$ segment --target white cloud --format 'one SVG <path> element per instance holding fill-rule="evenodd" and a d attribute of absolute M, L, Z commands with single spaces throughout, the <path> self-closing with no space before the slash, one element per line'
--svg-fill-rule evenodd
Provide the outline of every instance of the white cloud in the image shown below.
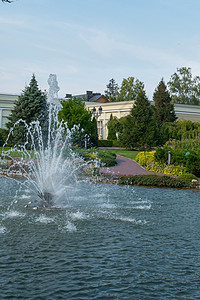
<path fill-rule="evenodd" d="M 0 17 L 0 24 L 3 25 L 21 26 L 25 27 L 27 25 L 21 20 L 14 19 L 8 18 Z"/>

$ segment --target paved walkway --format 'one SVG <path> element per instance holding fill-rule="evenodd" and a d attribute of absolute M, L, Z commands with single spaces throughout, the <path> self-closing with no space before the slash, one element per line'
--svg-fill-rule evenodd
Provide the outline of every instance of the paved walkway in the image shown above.
<path fill-rule="evenodd" d="M 140 166 L 137 162 L 131 159 L 118 155 L 117 155 L 116 159 L 117 165 L 113 167 L 106 168 L 102 168 L 100 172 L 104 175 L 123 175 L 127 176 L 134 175 L 161 175 L 159 176 L 165 175 L 165 174 L 149 171 Z"/>

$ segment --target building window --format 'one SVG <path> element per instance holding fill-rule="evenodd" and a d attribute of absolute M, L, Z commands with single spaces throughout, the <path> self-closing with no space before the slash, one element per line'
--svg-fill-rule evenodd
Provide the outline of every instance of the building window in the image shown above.
<path fill-rule="evenodd" d="M 97 125 L 98 135 L 99 139 L 103 139 L 103 121 L 99 120 L 101 121 L 97 121 Z"/>

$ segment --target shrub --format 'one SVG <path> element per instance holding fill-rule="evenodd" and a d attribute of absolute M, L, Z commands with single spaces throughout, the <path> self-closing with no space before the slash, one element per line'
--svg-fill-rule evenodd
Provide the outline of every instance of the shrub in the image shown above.
<path fill-rule="evenodd" d="M 168 160 L 168 151 L 172 151 L 172 150 L 169 146 L 165 146 L 162 148 L 157 148 L 154 155 L 155 160 L 158 162 L 166 163 Z"/>
<path fill-rule="evenodd" d="M 120 176 L 119 179 L 119 184 L 126 185 L 132 185 L 147 186 L 162 187 L 179 188 L 190 187 L 188 181 L 182 178 L 173 178 L 168 176 L 148 175 L 136 175 L 134 176 Z"/>
<path fill-rule="evenodd" d="M 101 139 L 103 140 L 98 140 L 98 147 L 112 147 L 113 145 L 113 141 L 111 140 L 105 140 Z"/>
<path fill-rule="evenodd" d="M 173 144 L 174 149 L 179 150 L 186 151 L 184 152 L 196 150 L 200 148 L 200 140 L 198 139 L 187 139 L 189 140 L 179 141 L 177 140 L 171 141 L 172 146 Z"/>
<path fill-rule="evenodd" d="M 155 164 L 146 167 L 147 170 L 155 172 L 159 172 L 167 175 L 178 176 L 183 174 L 186 173 L 186 167 L 185 167 L 182 165 L 174 166 L 176 165 L 168 165 L 164 164 L 160 165 L 157 163 L 153 163 Z"/>
<path fill-rule="evenodd" d="M 186 162 L 187 158 L 185 154 L 186 154 L 185 151 L 173 150 L 171 152 L 171 163 L 175 165 L 182 165 L 186 166 Z"/>
<path fill-rule="evenodd" d="M 98 157 L 105 166 L 108 167 L 115 166 L 116 164 L 116 154 L 114 153 L 108 153 L 107 151 L 99 150 L 98 151 Z"/>
<path fill-rule="evenodd" d="M 182 179 L 183 179 L 189 182 L 192 182 L 192 180 L 198 180 L 198 179 L 195 175 L 190 173 L 185 173 L 187 174 L 183 174 L 178 177 Z"/>
<path fill-rule="evenodd" d="M 139 152 L 136 157 L 136 161 L 142 166 L 145 166 L 152 163 L 154 161 L 154 157 L 155 151 L 147 152 L 143 151 L 145 152 Z"/>
<path fill-rule="evenodd" d="M 114 140 L 112 141 L 113 143 L 112 147 L 122 147 L 122 145 L 120 141 L 118 140 Z"/>
<path fill-rule="evenodd" d="M 196 176 L 200 176 L 200 156 L 198 152 L 194 151 L 192 152 L 188 155 L 186 157 L 186 168 L 188 173 L 192 173 L 196 175 Z"/>
<path fill-rule="evenodd" d="M 77 147 L 74 147 L 74 152 L 75 152 L 82 157 L 85 161 L 89 161 L 99 159 L 102 161 L 100 162 L 106 166 L 104 167 L 110 167 L 115 165 L 116 163 L 116 154 L 112 153 L 102 150 L 96 148 L 86 149 L 81 148 Z"/>

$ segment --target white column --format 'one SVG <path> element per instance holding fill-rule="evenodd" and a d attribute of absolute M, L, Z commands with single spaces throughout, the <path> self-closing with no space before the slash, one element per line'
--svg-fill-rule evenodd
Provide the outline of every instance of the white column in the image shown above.
<path fill-rule="evenodd" d="M 3 111 L 4 110 L 0 109 L 0 128 L 2 128 L 3 124 Z"/>
<path fill-rule="evenodd" d="M 106 114 L 104 111 L 104 115 L 103 128 L 103 139 L 106 139 Z"/>

